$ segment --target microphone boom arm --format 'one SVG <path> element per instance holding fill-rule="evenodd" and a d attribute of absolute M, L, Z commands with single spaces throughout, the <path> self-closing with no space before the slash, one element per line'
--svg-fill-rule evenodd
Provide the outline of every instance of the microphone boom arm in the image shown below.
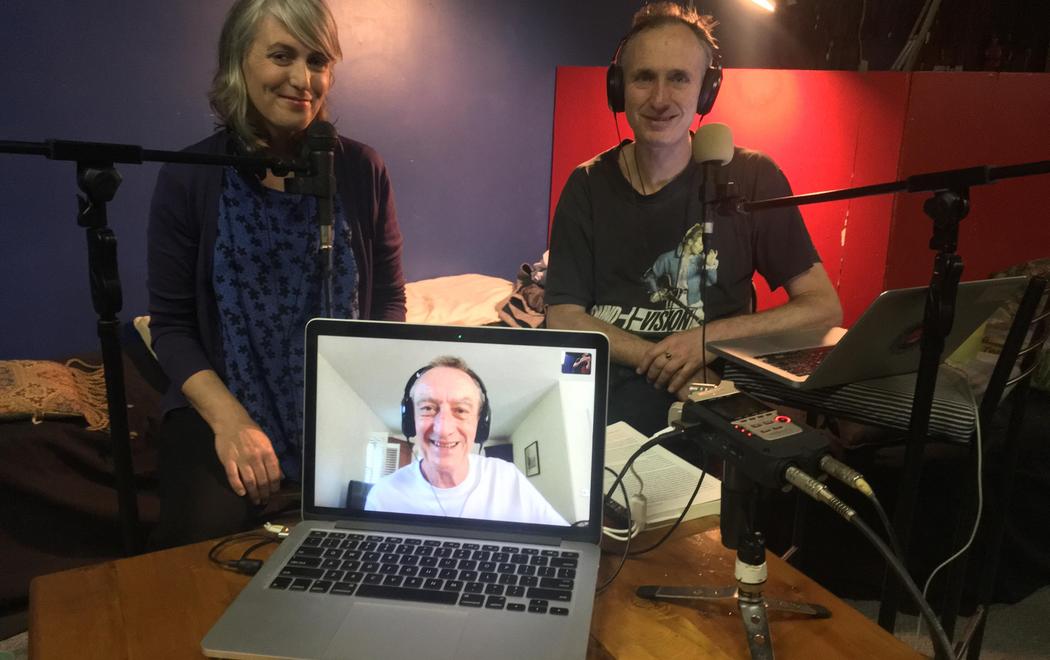
<path fill-rule="evenodd" d="M 89 164 L 114 164 L 118 163 L 139 164 L 146 162 L 161 162 L 212 165 L 229 165 L 237 167 L 262 168 L 270 169 L 279 175 L 291 172 L 308 172 L 308 164 L 269 157 L 146 149 L 138 145 L 49 139 L 43 142 L 0 141 L 0 152 L 23 155 L 39 155 L 52 160 L 70 161 Z"/>
<path fill-rule="evenodd" d="M 737 211 L 745 212 L 837 201 L 900 192 L 934 192 L 993 183 L 1005 179 L 1050 173 L 1050 160 L 1045 160 L 998 167 L 979 166 L 913 175 L 903 180 L 862 186 L 752 201 L 742 200 L 736 203 Z"/>

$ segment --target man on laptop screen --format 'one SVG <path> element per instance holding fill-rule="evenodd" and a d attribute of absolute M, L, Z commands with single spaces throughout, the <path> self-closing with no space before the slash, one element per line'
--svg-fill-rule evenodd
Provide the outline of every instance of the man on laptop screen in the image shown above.
<path fill-rule="evenodd" d="M 415 372 L 407 383 L 402 401 L 402 430 L 406 438 L 414 438 L 418 461 L 411 462 L 377 481 L 368 493 L 365 510 L 560 525 L 569 524 L 511 462 L 474 453 L 486 441 L 491 425 L 491 406 L 482 380 L 459 357 L 441 356 Z"/>

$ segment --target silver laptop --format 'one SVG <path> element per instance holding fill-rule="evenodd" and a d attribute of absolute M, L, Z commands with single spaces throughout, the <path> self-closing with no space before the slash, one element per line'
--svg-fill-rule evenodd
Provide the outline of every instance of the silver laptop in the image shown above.
<path fill-rule="evenodd" d="M 608 341 L 600 333 L 482 327 L 474 328 L 317 319 L 307 324 L 304 419 L 303 518 L 201 642 L 203 652 L 212 657 L 325 658 L 583 658 L 586 652 L 598 569 L 608 368 Z M 461 359 L 472 374 L 459 367 L 426 368 L 441 355 Z M 453 486 L 441 481 L 465 465 L 466 478 Z"/>
<path fill-rule="evenodd" d="M 917 371 L 919 363 L 921 330 L 928 287 L 887 290 L 879 295 L 849 330 L 839 327 L 828 330 L 798 330 L 712 342 L 708 346 L 712 352 L 779 382 L 802 390 L 837 385 Z M 1024 276 L 959 283 L 951 333 L 946 337 L 943 358 L 953 352 L 1005 301 L 1021 292 L 1027 280 Z"/>

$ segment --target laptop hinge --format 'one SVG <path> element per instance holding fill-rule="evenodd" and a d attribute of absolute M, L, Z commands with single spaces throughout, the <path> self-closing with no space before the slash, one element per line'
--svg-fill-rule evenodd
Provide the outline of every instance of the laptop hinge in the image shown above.
<path fill-rule="evenodd" d="M 354 521 L 337 521 L 334 527 L 338 529 L 351 529 L 421 535 L 429 535 L 449 537 L 459 537 L 471 539 L 499 541 L 540 545 L 560 546 L 564 539 L 556 535 L 501 531 L 497 530 L 484 530 L 449 527 L 418 525 L 418 523 L 402 524 L 389 522 L 365 521 L 358 520 Z"/>

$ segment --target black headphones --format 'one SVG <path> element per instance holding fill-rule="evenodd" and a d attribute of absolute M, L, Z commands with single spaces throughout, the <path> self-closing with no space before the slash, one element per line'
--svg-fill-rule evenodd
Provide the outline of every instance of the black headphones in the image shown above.
<path fill-rule="evenodd" d="M 428 365 L 416 371 L 410 378 L 406 384 L 401 404 L 401 427 L 406 439 L 416 435 L 413 402 L 411 396 L 411 390 L 420 377 L 436 365 Z M 491 407 L 486 389 L 482 381 L 475 372 L 469 369 L 460 369 L 471 377 L 480 390 L 483 403 L 479 412 L 478 423 L 474 440 L 479 449 L 489 436 L 491 424 Z M 460 368 L 450 365 L 438 365 L 458 369 Z"/>
<path fill-rule="evenodd" d="M 610 110 L 615 113 L 624 112 L 625 108 L 625 88 L 623 68 L 620 63 L 622 52 L 629 40 L 644 29 L 655 27 L 651 24 L 644 24 L 634 28 L 621 39 L 607 70 L 606 83 L 607 100 Z M 717 97 L 722 81 L 722 70 L 721 55 L 719 49 L 714 45 L 706 42 L 711 55 L 711 62 L 704 74 L 698 98 L 696 112 L 702 116 L 708 114 L 711 110 Z M 684 25 L 693 29 L 688 22 L 680 21 Z"/>

